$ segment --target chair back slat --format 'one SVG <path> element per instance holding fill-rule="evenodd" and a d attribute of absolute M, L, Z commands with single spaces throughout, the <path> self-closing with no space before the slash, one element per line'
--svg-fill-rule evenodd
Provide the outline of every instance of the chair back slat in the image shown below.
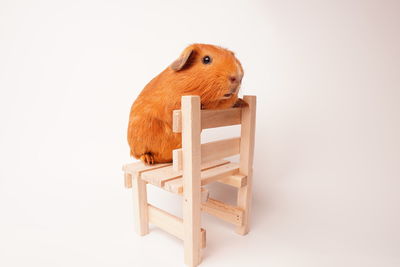
<path fill-rule="evenodd" d="M 228 108 L 230 109 L 214 110 L 202 110 L 201 115 L 201 128 L 204 129 L 212 128 L 221 127 L 240 124 L 241 122 L 241 109 L 239 108 Z"/>
<path fill-rule="evenodd" d="M 212 161 L 214 160 L 228 157 L 233 156 L 240 153 L 240 139 L 241 138 L 237 137 L 236 138 L 232 138 L 220 140 L 203 144 L 201 146 L 201 161 L 204 162 Z"/>
<path fill-rule="evenodd" d="M 240 153 L 240 137 L 225 139 L 207 143 L 201 144 L 201 163 L 204 163 L 236 155 Z M 182 149 L 173 150 L 173 169 L 177 171 L 181 170 L 183 165 Z"/>
<path fill-rule="evenodd" d="M 228 108 L 230 109 L 212 110 L 201 110 L 201 130 L 211 128 L 221 127 L 240 124 L 241 122 L 241 108 Z M 182 115 L 181 110 L 173 110 L 173 132 L 178 133 L 182 131 Z"/>

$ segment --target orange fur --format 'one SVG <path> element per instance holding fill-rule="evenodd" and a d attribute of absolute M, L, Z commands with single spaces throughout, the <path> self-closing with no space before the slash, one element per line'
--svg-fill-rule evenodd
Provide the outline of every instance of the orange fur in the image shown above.
<path fill-rule="evenodd" d="M 172 150 L 181 147 L 181 135 L 172 131 L 172 111 L 180 108 L 181 95 L 200 95 L 202 109 L 221 109 L 244 104 L 237 97 L 243 73 L 242 66 L 231 51 L 217 46 L 202 44 L 193 44 L 186 48 L 178 59 L 147 84 L 131 107 L 128 130 L 128 141 L 131 151 L 131 155 L 147 164 L 172 162 Z M 207 55 L 212 58 L 212 63 L 203 65 L 202 58 Z M 224 95 L 231 93 L 229 97 Z"/>

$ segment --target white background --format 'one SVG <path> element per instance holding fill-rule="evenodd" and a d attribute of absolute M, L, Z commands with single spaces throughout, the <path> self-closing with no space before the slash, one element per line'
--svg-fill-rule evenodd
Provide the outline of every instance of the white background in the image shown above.
<path fill-rule="evenodd" d="M 130 161 L 126 133 L 130 105 L 146 83 L 175 59 L 186 45 L 195 42 L 218 44 L 235 51 L 246 71 L 241 93 L 258 95 L 258 109 L 255 159 L 253 224 L 251 233 L 244 237 L 236 235 L 231 226 L 207 215 L 202 216 L 208 242 L 202 266 L 364 266 L 400 267 L 400 210 L 399 206 L 400 150 L 400 3 L 396 1 L 158 1 L 36 1 L 0 0 L 0 266 L 183 266 L 183 247 L 180 241 L 155 228 L 145 238 L 134 234 L 131 195 L 123 186 L 121 165 Z M 150 202 L 179 215 L 180 198 L 150 188 Z M 213 197 L 232 202 L 234 190 L 221 186 L 211 191 Z M 216 135 L 206 132 L 205 139 L 223 135 L 218 130 Z M 232 127 L 227 135 L 235 135 L 239 129 Z"/>

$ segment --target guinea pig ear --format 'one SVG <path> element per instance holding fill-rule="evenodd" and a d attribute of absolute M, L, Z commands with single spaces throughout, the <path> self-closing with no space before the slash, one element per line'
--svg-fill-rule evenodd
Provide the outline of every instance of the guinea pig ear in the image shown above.
<path fill-rule="evenodd" d="M 174 71 L 178 71 L 182 70 L 185 66 L 187 66 L 189 62 L 189 58 L 194 54 L 194 48 L 190 46 L 191 47 L 187 47 L 181 54 L 180 57 L 173 62 L 170 66 Z"/>

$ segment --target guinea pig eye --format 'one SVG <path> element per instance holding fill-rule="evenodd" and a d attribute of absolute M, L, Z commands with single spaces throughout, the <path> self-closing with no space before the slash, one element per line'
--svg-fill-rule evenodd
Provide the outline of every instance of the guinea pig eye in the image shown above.
<path fill-rule="evenodd" d="M 212 58 L 209 56 L 204 56 L 202 59 L 203 64 L 210 64 L 212 62 Z"/>

